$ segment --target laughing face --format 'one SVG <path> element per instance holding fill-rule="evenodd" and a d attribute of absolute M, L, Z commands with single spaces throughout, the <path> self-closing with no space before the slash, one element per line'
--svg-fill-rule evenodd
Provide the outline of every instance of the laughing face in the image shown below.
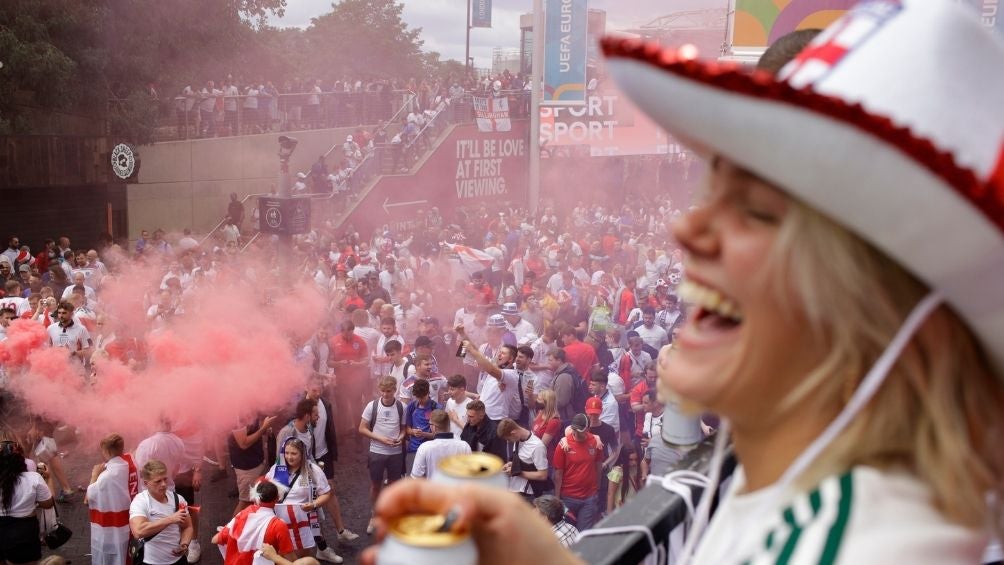
<path fill-rule="evenodd" d="M 687 252 L 685 280 L 678 292 L 690 309 L 689 320 L 673 343 L 672 355 L 662 354 L 659 362 L 662 382 L 684 398 L 731 418 L 737 425 L 762 419 L 824 356 L 808 334 L 804 317 L 798 307 L 789 282 L 777 287 L 782 278 L 772 271 L 770 257 L 789 207 L 789 198 L 766 182 L 720 157 L 713 163 L 704 200 L 674 225 L 674 235 Z"/>

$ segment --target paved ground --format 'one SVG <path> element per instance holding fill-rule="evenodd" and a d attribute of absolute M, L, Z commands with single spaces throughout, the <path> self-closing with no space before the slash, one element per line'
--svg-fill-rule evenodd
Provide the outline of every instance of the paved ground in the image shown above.
<path fill-rule="evenodd" d="M 356 563 L 362 550 L 372 542 L 364 532 L 370 516 L 369 491 L 365 451 L 353 449 L 350 441 L 339 448 L 340 459 L 335 466 L 335 487 L 341 507 L 342 515 L 348 528 L 359 534 L 360 538 L 348 544 L 335 545 L 335 529 L 328 518 L 324 525 L 325 538 L 348 563 Z M 235 481 L 231 474 L 223 481 L 204 484 L 197 497 L 202 519 L 199 526 L 199 537 L 203 546 L 202 565 L 216 565 L 223 562 L 217 547 L 209 543 L 215 528 L 229 521 L 236 501 Z M 59 511 L 64 523 L 74 532 L 73 538 L 65 545 L 52 553 L 61 555 L 76 565 L 83 565 L 90 562 L 89 527 L 86 509 L 81 492 L 72 504 L 59 504 Z M 75 485 L 87 485 L 91 469 L 100 459 L 97 448 L 89 449 L 85 446 L 71 444 L 59 446 L 66 453 L 71 483 Z"/>

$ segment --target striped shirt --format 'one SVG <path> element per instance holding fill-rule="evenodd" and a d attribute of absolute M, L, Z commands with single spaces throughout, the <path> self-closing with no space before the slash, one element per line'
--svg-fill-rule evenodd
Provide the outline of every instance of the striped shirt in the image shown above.
<path fill-rule="evenodd" d="M 751 493 L 737 494 L 746 480 L 739 470 L 697 550 L 694 565 L 860 565 L 897 563 L 955 565 L 978 563 L 987 540 L 984 533 L 949 523 L 932 505 L 929 488 L 906 472 L 882 471 L 868 467 L 856 467 L 852 471 L 826 478 L 814 489 L 789 497 L 772 511 L 755 515 L 766 500 L 772 500 L 775 489 L 769 487 Z"/>

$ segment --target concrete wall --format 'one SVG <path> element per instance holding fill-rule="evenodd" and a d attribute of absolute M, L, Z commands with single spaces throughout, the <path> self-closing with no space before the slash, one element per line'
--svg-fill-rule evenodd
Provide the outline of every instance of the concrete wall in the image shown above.
<path fill-rule="evenodd" d="M 198 234 L 208 233 L 224 216 L 230 192 L 236 192 L 241 198 L 246 194 L 267 193 L 278 181 L 278 133 L 260 135 L 165 142 L 139 148 L 141 164 L 137 183 L 128 185 L 128 205 L 129 239 L 137 239 L 141 229 L 177 231 L 187 228 Z M 299 141 L 289 168 L 294 175 L 299 171 L 308 172 L 312 164 L 335 144 L 340 145 L 354 128 L 340 128 L 287 133 Z M 327 160 L 330 169 L 342 158 L 337 149 Z M 250 200 L 245 206 L 248 216 L 252 204 Z"/>

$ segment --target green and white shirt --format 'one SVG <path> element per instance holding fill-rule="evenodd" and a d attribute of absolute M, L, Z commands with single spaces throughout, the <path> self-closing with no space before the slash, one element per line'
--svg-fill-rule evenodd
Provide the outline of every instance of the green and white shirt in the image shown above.
<path fill-rule="evenodd" d="M 858 467 L 842 475 L 828 477 L 813 490 L 779 498 L 782 502 L 770 511 L 756 515 L 764 501 L 772 499 L 775 489 L 770 487 L 746 494 L 737 494 L 745 481 L 740 467 L 697 550 L 695 565 L 881 565 L 898 563 L 944 565 L 978 564 L 987 539 L 984 533 L 949 523 L 934 507 L 927 487 L 909 473 Z"/>

